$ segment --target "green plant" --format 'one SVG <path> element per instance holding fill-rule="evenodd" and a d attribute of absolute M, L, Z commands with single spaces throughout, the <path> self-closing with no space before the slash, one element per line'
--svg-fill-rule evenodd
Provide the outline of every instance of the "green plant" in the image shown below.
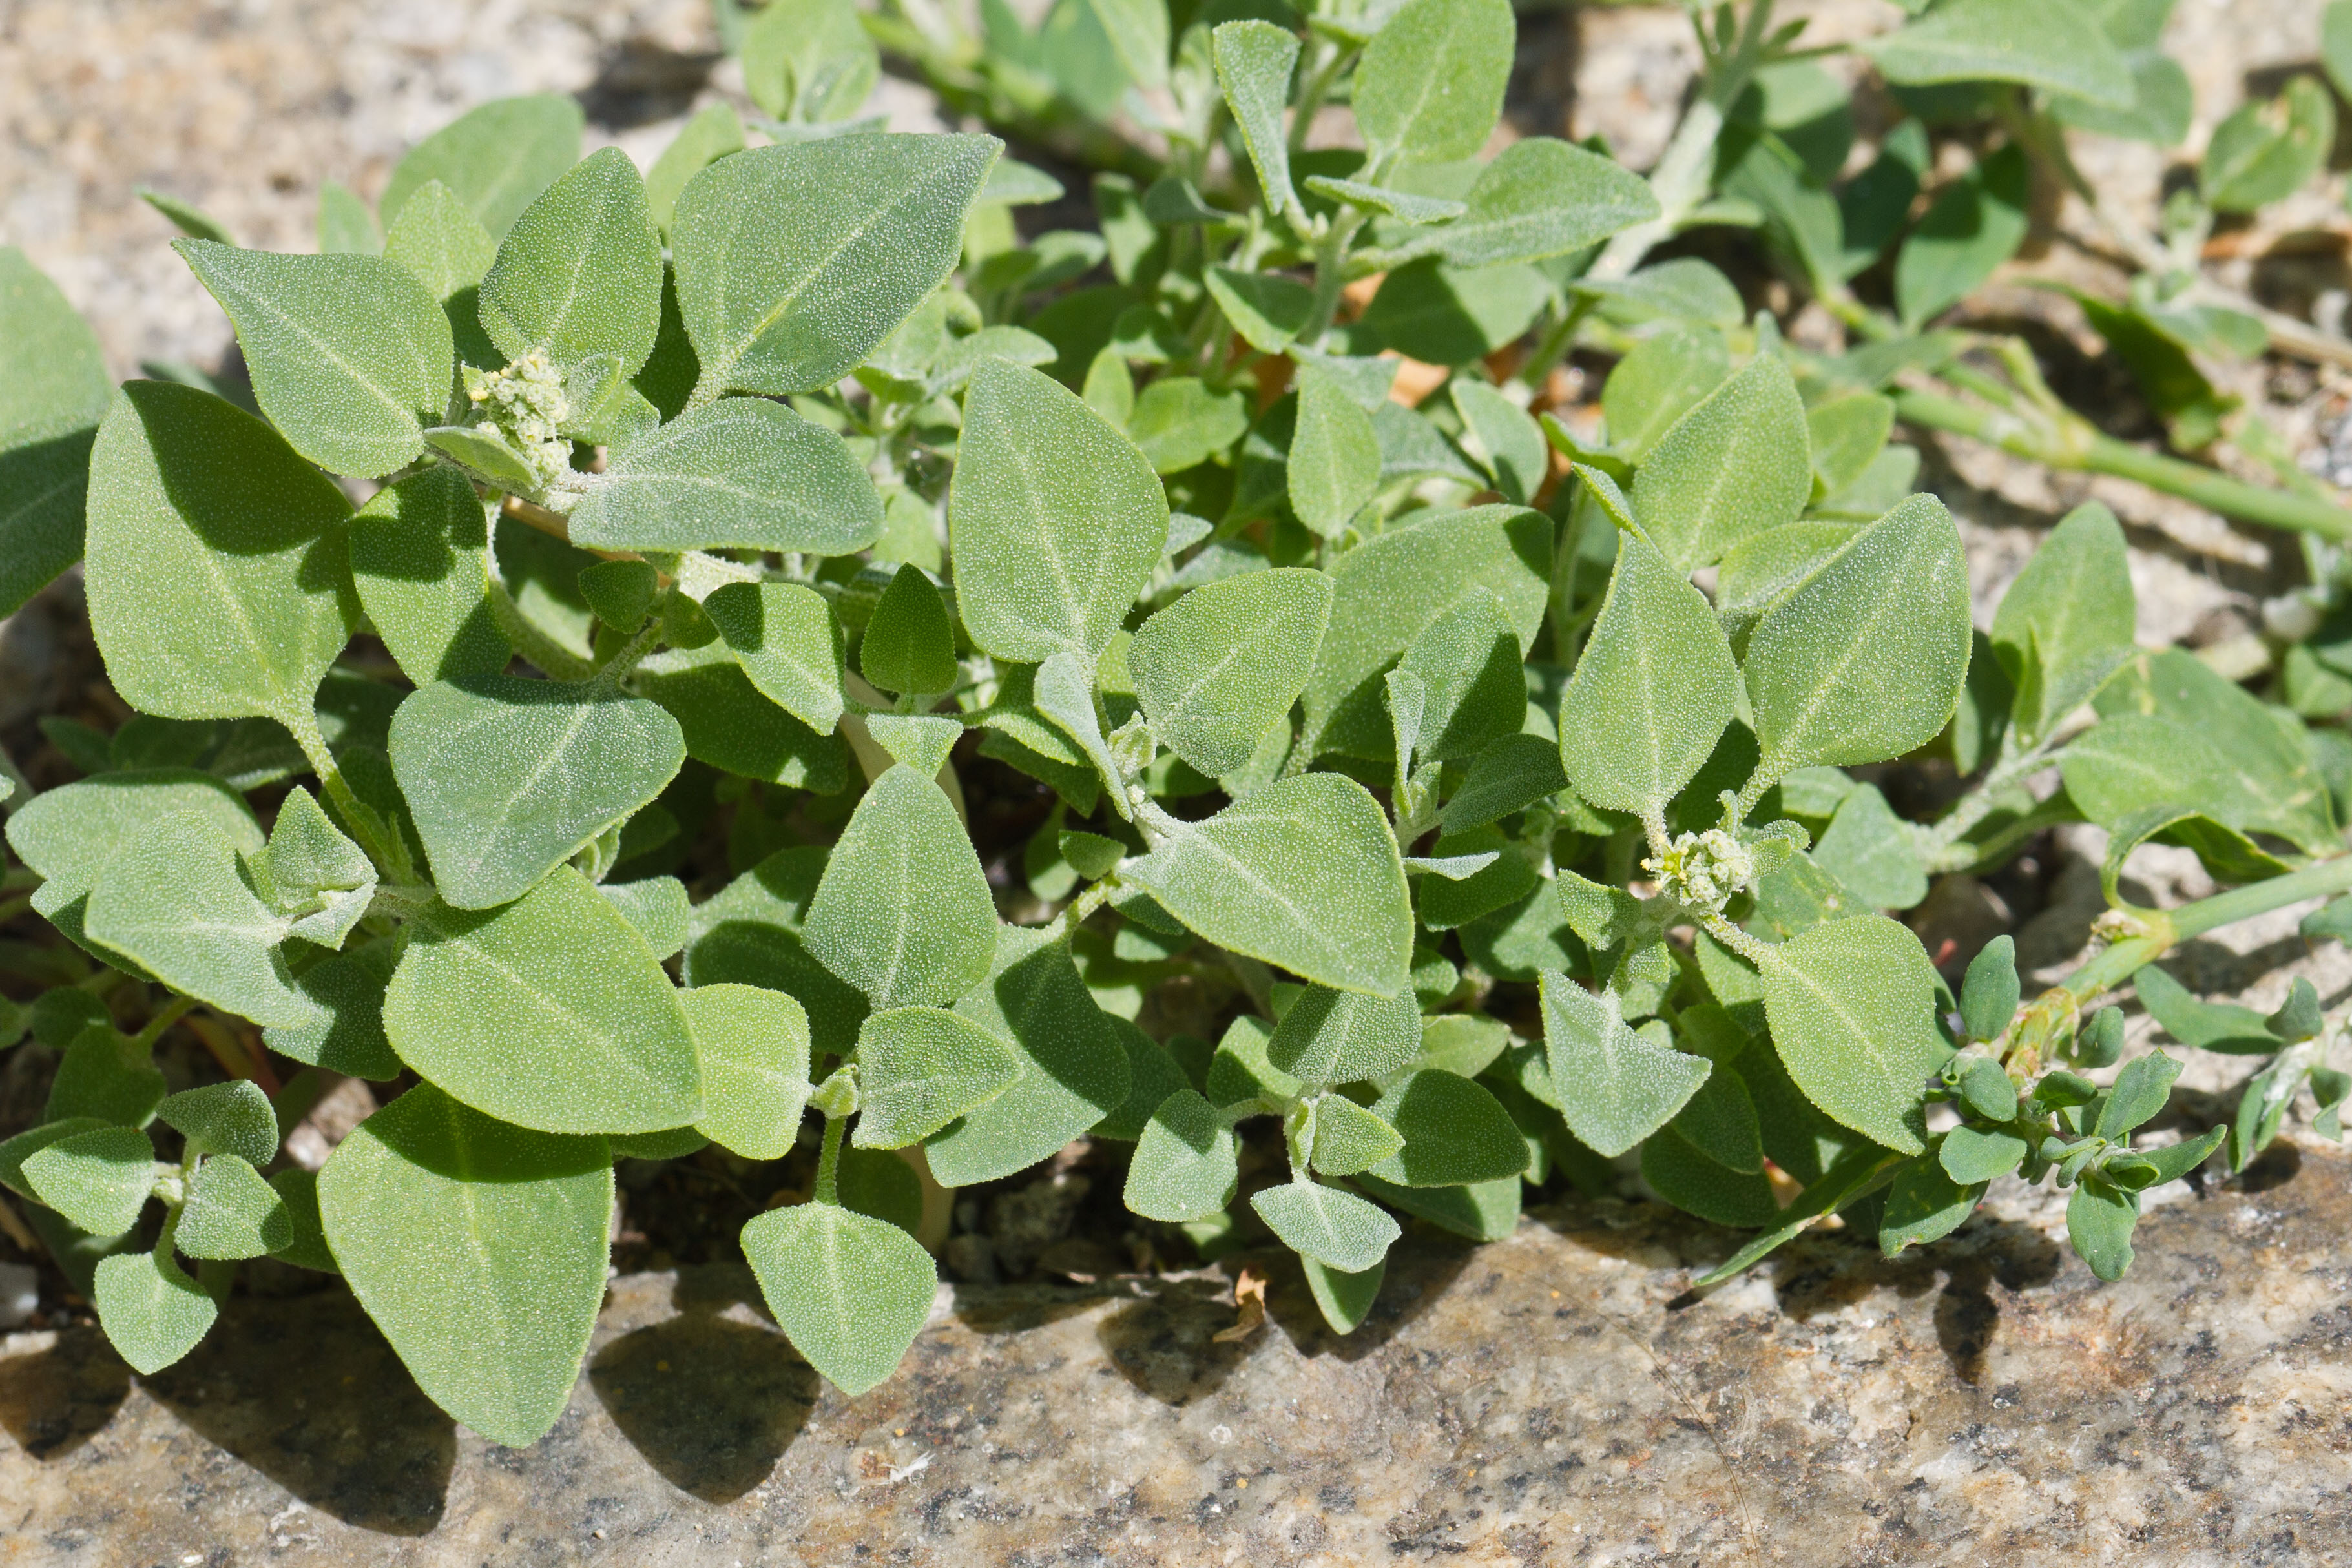
<path fill-rule="evenodd" d="M 1508 1232 L 1528 1182 L 1645 1188 L 1705 1218 L 1761 1233 L 1707 1278 L 1724 1279 L 1834 1212 L 1894 1250 L 1948 1233 L 2005 1173 L 2066 1186 L 2076 1249 L 2105 1279 L 2126 1267 L 2141 1191 L 2192 1172 L 2225 1133 L 2136 1149 L 2179 1069 L 2159 1053 L 2121 1068 L 2121 1014 L 2084 1009 L 2129 977 L 2178 1040 L 2273 1054 L 2231 1147 L 2242 1165 L 2306 1085 L 2332 1122 L 2347 1091 L 2308 987 L 2268 1020 L 2167 995 L 2144 966 L 2201 929 L 2352 885 L 2338 813 L 2352 740 L 2268 705 L 2180 650 L 2139 650 L 2122 530 L 2096 504 L 2067 517 L 1976 633 L 1958 529 L 1889 434 L 1930 392 L 1881 393 L 1898 372 L 1960 376 L 1954 342 L 1910 333 L 1990 268 L 1940 256 L 1935 204 L 1895 262 L 1896 327 L 1843 292 L 1872 258 L 1849 215 L 1828 271 L 1728 136 L 1780 156 L 1803 143 L 1770 106 L 1815 88 L 1767 4 L 1712 16 L 1707 81 L 1667 159 L 1644 180 L 1594 149 L 1530 137 L 1489 160 L 1516 26 L 1505 0 L 1174 21 L 1154 0 L 1066 0 L 1036 37 L 992 7 L 986 51 L 919 42 L 904 6 L 867 21 L 1011 127 L 1097 161 L 1097 231 L 1018 235 L 1010 211 L 1062 189 L 986 135 L 887 136 L 858 119 L 877 56 L 847 4 L 785 0 L 738 22 L 761 147 L 730 107 L 698 115 L 645 178 L 614 150 L 579 160 L 579 111 L 551 98 L 486 104 L 412 152 L 375 212 L 334 187 L 316 256 L 238 250 L 179 203 L 180 253 L 236 323 L 252 407 L 194 375 L 108 387 L 89 330 L 16 252 L 5 252 L 5 468 L 33 500 L 5 516 L 8 608 L 79 557 L 109 680 L 137 715 L 110 736 L 53 716 L 44 733 L 87 777 L 9 803 L 10 888 L 72 942 L 8 955 L 13 977 L 48 988 L 0 1019 L 63 1052 L 43 1124 L 0 1145 L 0 1168 L 129 1361 L 151 1372 L 201 1339 L 241 1258 L 339 1270 L 432 1398 L 496 1441 L 533 1441 L 563 1408 L 604 1291 L 617 1159 L 814 1157 L 806 1198 L 753 1218 L 740 1241 L 779 1324 L 824 1375 L 853 1394 L 887 1378 L 928 1316 L 936 1281 L 903 1149 L 948 1188 L 1009 1176 L 1084 1136 L 1129 1143 L 1126 1205 L 1212 1253 L 1260 1226 L 1295 1252 L 1335 1329 L 1363 1321 L 1402 1214 L 1477 1239 Z M 1902 924 L 1938 875 L 1996 866 L 2046 826 L 2084 819 L 2108 829 L 2112 945 L 2074 978 L 2025 1005 L 2006 937 L 1978 954 L 1956 998 Z M 1885 340 L 1835 361 L 1797 352 L 1705 262 L 1644 257 L 1686 226 L 1742 221 Z M 957 770 L 975 752 L 1036 779 L 1059 802 L 1022 858 L 1032 902 L 991 887 Z M 331 1073 L 407 1084 L 311 1175 L 260 1172 Z M 2189 847 L 2233 891 L 2167 913 L 2122 902 L 2124 861 L 2150 839 Z M 1618 350 L 1593 427 L 1530 413 L 1529 381 L 1580 342 Z M 1120 139 L 1087 73 L 1165 90 L 1164 167 Z M 150 1051 L 182 1019 L 205 1030 L 232 1081 L 169 1096 Z M 1222 1039 L 1154 1038 L 1132 1022 L 1152 988 L 1180 982 L 1212 1000 Z M 2331 532 L 2341 511 L 2176 462 L 2248 515 Z M 1898 75 L 1996 0 L 1955 0 L 1874 50 Z M 1906 758 L 1974 782 L 1915 821 L 1879 787 Z M 2107 78 L 2043 81 L 1977 54 L 1949 70 L 2105 101 Z M 725 885 L 686 857 L 721 799 L 734 812 Z M 303 1069 L 272 1099 L 231 1020 Z M 1365 150 L 1308 146 L 1311 118 L 1349 104 Z M 1447 371 L 1417 408 L 1391 394 L 1402 355 Z M 1244 1187 L 1245 1138 L 1276 1145 L 1288 1178 Z"/>

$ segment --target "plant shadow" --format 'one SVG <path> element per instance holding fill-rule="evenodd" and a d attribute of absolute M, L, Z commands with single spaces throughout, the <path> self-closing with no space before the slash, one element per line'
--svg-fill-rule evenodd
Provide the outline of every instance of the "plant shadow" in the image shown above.
<path fill-rule="evenodd" d="M 206 1440 L 282 1486 L 306 1503 L 353 1526 L 390 1535 L 422 1536 L 441 1522 L 457 1452 L 455 1423 L 420 1390 L 392 1348 L 349 1292 L 336 1288 L 289 1299 L 232 1298 L 211 1334 L 187 1357 L 142 1382 L 148 1392 Z"/>
<path fill-rule="evenodd" d="M 130 1372 L 95 1325 L 84 1324 L 60 1331 L 47 1350 L 0 1360 L 0 1425 L 25 1452 L 38 1460 L 48 1461 L 68 1457 L 110 1423 L 130 1392 Z"/>
<path fill-rule="evenodd" d="M 587 1374 L 590 1385 L 625 1437 L 670 1484 L 707 1502 L 730 1503 L 764 1481 L 806 1424 L 821 1391 L 817 1375 L 757 1307 L 758 1293 L 748 1271 L 733 1265 L 682 1270 L 672 1297 L 679 1315 L 619 1336 L 593 1356 Z M 748 1321 L 730 1311 L 740 1302 L 760 1312 L 760 1321 Z"/>

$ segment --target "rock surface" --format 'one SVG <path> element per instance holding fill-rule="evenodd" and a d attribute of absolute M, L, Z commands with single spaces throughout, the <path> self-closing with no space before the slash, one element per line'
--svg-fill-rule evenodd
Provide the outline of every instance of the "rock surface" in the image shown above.
<path fill-rule="evenodd" d="M 1611 1563 L 1990 1564 L 2336 1563 L 2352 1552 L 2351 1258 L 2352 1166 L 2288 1145 L 2231 1186 L 2157 1210 L 2126 1281 L 2106 1287 L 2035 1226 L 1982 1216 L 1933 1252 L 1886 1262 L 1849 1236 L 1819 1232 L 1746 1280 L 1694 1301 L 1686 1284 L 1731 1239 L 1650 1206 L 1563 1206 L 1528 1218 L 1511 1239 L 1479 1249 L 1420 1234 L 1401 1244 L 1372 1320 L 1349 1341 L 1325 1333 L 1294 1266 L 1269 1257 L 1271 1322 L 1239 1343 L 1212 1338 L 1236 1321 L 1226 1278 L 1211 1275 L 1053 1287 L 951 1288 L 898 1377 L 855 1401 L 823 1386 L 761 1314 L 747 1273 L 722 1266 L 617 1280 L 568 1414 L 532 1450 L 489 1447 L 431 1406 L 343 1292 L 237 1301 L 202 1349 L 160 1376 L 132 1379 L 93 1329 L 11 1336 L 0 1361 L 0 1562 L 140 1568 L 152 1564 L 1129 1564 Z"/>

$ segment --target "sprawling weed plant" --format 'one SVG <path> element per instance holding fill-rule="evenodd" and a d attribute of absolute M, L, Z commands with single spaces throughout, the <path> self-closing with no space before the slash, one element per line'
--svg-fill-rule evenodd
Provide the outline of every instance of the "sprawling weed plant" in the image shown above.
<path fill-rule="evenodd" d="M 2020 344 L 1932 326 L 2018 247 L 2032 166 L 2068 172 L 2070 135 L 2182 136 L 2186 85 L 2154 43 L 2164 0 L 1948 0 L 1861 50 L 1907 113 L 1857 161 L 1847 90 L 1765 1 L 1699 16 L 1706 71 L 1671 148 L 1647 177 L 1564 140 L 1495 141 L 1516 35 L 1508 1 L 1060 0 L 1038 31 L 986 0 L 979 36 L 928 6 L 784 0 L 728 22 L 760 115 L 707 110 L 644 175 L 558 98 L 488 103 L 412 151 L 374 207 L 330 186 L 315 256 L 240 249 L 204 214 L 159 195 L 182 257 L 233 321 L 251 385 L 247 407 L 187 370 L 112 386 L 90 331 L 17 251 L 0 252 L 0 608 L 79 560 L 108 679 L 135 716 L 110 735 L 52 716 L 47 737 L 87 777 L 11 800 L 9 885 L 72 944 L 9 946 L 4 1023 L 60 1051 L 45 1120 L 0 1146 L 0 1169 L 129 1362 L 153 1372 L 207 1333 L 239 1259 L 338 1271 L 434 1400 L 489 1438 L 530 1443 L 564 1407 L 605 1286 L 616 1159 L 815 1157 L 807 1193 L 745 1225 L 740 1246 L 793 1345 L 851 1394 L 890 1376 L 934 1301 L 917 1169 L 948 1189 L 1008 1177 L 1084 1137 L 1127 1142 L 1126 1205 L 1209 1248 L 1270 1231 L 1343 1333 L 1370 1310 L 1402 1214 L 1480 1239 L 1510 1231 L 1528 1182 L 1646 1192 L 1754 1238 L 1706 1278 L 1726 1279 L 1832 1214 L 1895 1249 L 1949 1233 L 2000 1176 L 2058 1183 L 2076 1249 L 2103 1279 L 2126 1268 L 2142 1194 L 2217 1155 L 2242 1166 L 2307 1092 L 2328 1134 L 2349 1088 L 2307 983 L 2271 1017 L 2194 998 L 2150 961 L 2229 920 L 2352 888 L 2339 810 L 2352 770 L 2347 515 L 2308 482 L 2274 490 L 2109 439 L 2055 400 Z M 2181 650 L 2138 648 L 2123 532 L 2095 503 L 2064 518 L 1977 632 L 1959 536 L 1895 422 L 1979 434 L 2040 461 L 2129 475 L 2311 538 L 2312 585 L 2279 607 L 2263 695 Z M 2221 126 L 2123 300 L 2082 299 L 2190 454 L 2263 436 L 2197 368 L 2212 352 L 2343 350 L 2317 328 L 2273 320 L 2200 275 L 2206 229 L 2317 178 L 2332 100 L 2311 77 Z M 2108 830 L 2106 946 L 2063 984 L 2027 999 L 2006 936 L 1976 954 L 1955 997 L 1897 912 L 2068 821 Z M 1095 228 L 1020 235 L 1013 214 L 1065 190 L 986 134 L 892 135 L 863 119 L 881 38 L 949 99 L 1094 173 Z M 2125 1064 L 2112 989 L 2128 982 L 2177 1040 L 2268 1058 L 2233 1125 L 2146 1147 L 2179 1065 L 2160 1052 Z M 1800 352 L 1708 262 L 1654 246 L 1724 226 L 1852 327 L 1851 352 Z M 978 749 L 1058 798 L 1013 889 L 992 889 L 966 824 L 958 761 Z M 280 1137 L 337 1074 L 405 1085 L 312 1172 L 280 1157 Z M 2230 891 L 2168 912 L 2126 903 L 2120 873 L 2147 841 L 2189 847 Z M 1222 1039 L 1153 1038 L 1133 1021 L 1156 986 L 1225 998 Z M 168 1094 L 152 1049 L 184 1024 L 238 1069 L 230 1081 Z M 1616 355 L 1593 419 L 1539 401 L 1572 349 Z M 694 890 L 668 873 L 730 803 L 735 880 Z M 247 1026 L 300 1071 L 272 1102 L 238 1043 Z M 1958 122 L 1981 156 L 1937 182 L 1929 141 Z"/>

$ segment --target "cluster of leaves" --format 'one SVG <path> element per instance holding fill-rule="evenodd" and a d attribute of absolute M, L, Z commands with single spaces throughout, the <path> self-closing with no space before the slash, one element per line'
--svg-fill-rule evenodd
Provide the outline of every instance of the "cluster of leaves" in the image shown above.
<path fill-rule="evenodd" d="M 1959 532 L 1899 444 L 1885 384 L 1920 340 L 1803 355 L 1706 262 L 1644 256 L 1693 223 L 1772 220 L 1814 75 L 1761 5 L 1712 33 L 1722 172 L 1669 161 L 1643 180 L 1592 148 L 1528 137 L 1489 159 L 1516 37 L 1507 0 L 1173 19 L 1155 0 L 1065 0 L 1035 36 L 991 7 L 989 69 L 1070 94 L 1128 82 L 1160 94 L 1165 171 L 1094 179 L 1098 229 L 1019 235 L 1011 211 L 1063 192 L 987 135 L 887 135 L 859 117 L 877 56 L 847 5 L 784 0 L 738 22 L 756 119 L 707 110 L 644 175 L 552 98 L 486 104 L 414 150 L 375 210 L 331 188 L 318 256 L 247 251 L 179 203 L 180 254 L 236 325 L 251 407 L 188 371 L 110 388 L 88 329 L 16 252 L 0 253 L 5 351 L 5 607 L 79 559 L 109 680 L 138 716 L 110 736 L 53 718 L 47 733 L 89 777 L 10 804 L 30 905 L 102 967 L 5 1018 L 65 1052 L 45 1120 L 0 1153 L 128 1360 L 152 1371 L 202 1337 L 234 1260 L 265 1255 L 341 1273 L 432 1398 L 491 1438 L 530 1442 L 563 1408 L 604 1290 L 617 1159 L 815 1155 L 808 1196 L 748 1223 L 741 1247 L 792 1343 L 851 1393 L 887 1377 L 931 1310 L 915 1166 L 949 1188 L 1010 1176 L 1085 1135 L 1128 1144 L 1127 1207 L 1213 1249 L 1260 1227 L 1295 1252 L 1335 1329 L 1363 1321 L 1404 1214 L 1475 1239 L 1508 1233 L 1528 1182 L 1629 1183 L 1757 1239 L 1717 1278 L 1840 1209 L 1892 1250 L 1948 1233 L 2003 1173 L 2069 1185 L 2076 1247 L 2104 1277 L 2123 1269 L 2141 1191 L 2194 1169 L 2222 1136 L 2135 1151 L 2179 1069 L 2144 1057 L 2103 1091 L 2074 1071 L 2116 1064 L 2122 1018 L 2063 986 L 2025 1008 L 2004 937 L 1951 996 L 1898 912 L 2062 821 L 2106 827 L 2118 932 L 2156 956 L 2178 917 L 2123 904 L 2124 860 L 2158 838 L 2280 901 L 2346 885 L 2336 791 L 2352 742 L 2266 704 L 2183 652 L 2137 650 L 2122 531 L 2096 505 L 2068 517 L 1975 633 Z M 324 1166 L 261 1176 L 303 1102 L 237 1082 L 167 1097 L 149 1051 L 180 1017 L 244 1019 L 307 1069 L 404 1084 Z M 2307 1084 L 2332 1115 L 2345 1095 L 2308 990 L 2259 1026 L 2157 989 L 2158 1018 L 2275 1053 L 2235 1136 L 2242 1162 Z M 1059 802 L 1023 862 L 1043 924 L 1008 924 L 965 822 L 956 758 L 978 752 L 1036 779 Z M 1955 0 L 1872 49 L 1890 80 L 1984 78 L 1983 0 Z M 1510 353 L 1540 366 L 1591 328 L 1620 350 L 1591 424 L 1536 413 Z M 1230 999 L 1215 1042 L 1138 1027 L 1148 992 L 1171 978 Z M 1920 821 L 1897 815 L 1885 764 L 1923 756 L 1975 782 Z M 1948 303 L 1933 256 L 1939 194 L 1895 263 L 1906 320 Z M 676 873 L 716 801 L 734 804 L 734 880 L 691 889 Z M 2117 97 L 2077 50 L 2048 91 L 2053 114 Z M 168 998 L 130 1035 L 99 999 L 123 978 Z M 1287 1179 L 1253 1179 L 1244 1132 L 1278 1130 Z M 1308 147 L 1308 125 L 1344 103 L 1361 150 Z M 1828 278 L 1871 265 L 1853 215 Z M 1909 211 L 1849 185 L 1832 212 Z"/>

